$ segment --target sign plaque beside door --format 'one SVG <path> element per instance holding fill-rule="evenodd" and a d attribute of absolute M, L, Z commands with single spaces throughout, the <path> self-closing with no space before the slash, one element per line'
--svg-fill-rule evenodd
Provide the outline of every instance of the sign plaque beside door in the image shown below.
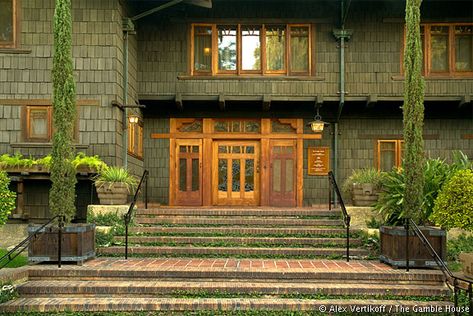
<path fill-rule="evenodd" d="M 329 163 L 330 157 L 329 147 L 308 147 L 308 175 L 327 175 L 330 169 Z"/>

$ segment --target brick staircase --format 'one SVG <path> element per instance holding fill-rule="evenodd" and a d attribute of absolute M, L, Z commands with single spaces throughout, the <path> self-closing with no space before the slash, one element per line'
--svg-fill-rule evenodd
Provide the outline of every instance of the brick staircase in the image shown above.
<path fill-rule="evenodd" d="M 383 264 L 371 261 L 354 261 L 349 263 L 331 260 L 207 259 L 148 258 L 123 260 L 102 258 L 88 262 L 83 266 L 65 266 L 61 269 L 51 265 L 47 266 L 36 265 L 29 268 L 27 281 L 17 287 L 19 298 L 0 305 L 0 313 L 10 312 L 23 313 L 29 311 L 53 312 L 58 311 L 145 311 L 153 310 L 170 311 L 231 311 L 279 310 L 292 311 L 324 311 L 347 309 L 347 311 L 357 310 L 366 315 L 378 310 L 381 314 L 414 308 L 436 306 L 444 309 L 452 304 L 442 299 L 450 294 L 442 281 L 442 275 L 436 271 L 413 271 L 409 273 L 391 269 Z"/>
<path fill-rule="evenodd" d="M 129 254 L 140 256 L 208 257 L 271 258 L 342 258 L 345 254 L 345 237 L 346 231 L 340 218 L 340 210 L 294 209 L 247 208 L 243 209 L 217 209 L 155 208 L 153 209 L 138 209 L 135 218 L 135 226 L 130 228 Z M 368 256 L 368 250 L 361 248 L 361 240 L 357 237 L 358 231 L 352 229 L 351 250 L 350 255 L 358 259 Z M 99 253 L 104 256 L 121 254 L 125 251 L 123 246 L 100 248 Z M 123 244 L 125 236 L 116 236 L 115 241 Z"/>

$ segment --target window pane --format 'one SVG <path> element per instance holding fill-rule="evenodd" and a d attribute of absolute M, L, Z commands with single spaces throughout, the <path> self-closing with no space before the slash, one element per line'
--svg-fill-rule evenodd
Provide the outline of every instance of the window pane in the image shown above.
<path fill-rule="evenodd" d="M 294 179 L 294 162 L 292 159 L 289 159 L 285 160 L 286 171 L 285 176 L 285 192 L 291 192 L 293 191 Z"/>
<path fill-rule="evenodd" d="M 439 72 L 448 71 L 449 67 L 448 66 L 448 26 L 431 26 L 431 53 L 432 57 L 431 66 L 431 70 L 434 72 Z"/>
<path fill-rule="evenodd" d="M 143 155 L 143 127 L 138 125 L 137 145 L 137 155 L 140 157 L 144 156 Z"/>
<path fill-rule="evenodd" d="M 187 159 L 181 159 L 183 158 L 179 159 L 179 190 L 182 191 L 186 191 L 187 189 Z"/>
<path fill-rule="evenodd" d="M 218 162 L 218 190 L 221 191 L 227 191 L 227 160 L 225 159 L 219 159 Z"/>
<path fill-rule="evenodd" d="M 211 27 L 194 27 L 194 69 L 197 71 L 211 71 L 212 47 L 212 31 Z"/>
<path fill-rule="evenodd" d="M 237 70 L 237 47 L 236 43 L 237 35 L 237 31 L 236 27 L 232 26 L 218 26 L 218 62 L 219 70 Z"/>
<path fill-rule="evenodd" d="M 291 34 L 290 32 L 291 40 L 291 71 L 296 72 L 308 72 L 309 68 L 309 27 L 291 27 Z"/>
<path fill-rule="evenodd" d="M 285 43 L 286 31 L 285 26 L 268 26 L 266 29 L 266 68 L 270 71 L 285 70 Z"/>
<path fill-rule="evenodd" d="M 396 142 L 390 142 L 384 141 L 386 142 L 379 142 L 380 150 L 379 164 L 381 172 L 382 171 L 391 171 L 394 166 L 395 168 L 396 164 Z"/>
<path fill-rule="evenodd" d="M 261 49 L 260 26 L 242 26 L 242 41 L 241 46 L 242 54 L 242 70 L 261 70 Z"/>
<path fill-rule="evenodd" d="M 13 42 L 13 0 L 0 0 L 0 42 Z"/>
<path fill-rule="evenodd" d="M 48 114 L 48 109 L 29 109 L 30 126 L 29 127 L 29 138 L 38 138 L 47 139 L 49 138 L 48 129 L 49 125 Z"/>
<path fill-rule="evenodd" d="M 192 191 L 198 191 L 199 189 L 199 159 L 192 159 Z"/>
<path fill-rule="evenodd" d="M 473 56 L 473 52 L 472 48 L 473 44 L 473 26 L 455 26 L 455 61 L 455 70 L 462 71 L 473 71 L 473 61 L 472 63 Z"/>
<path fill-rule="evenodd" d="M 232 160 L 232 191 L 235 192 L 239 192 L 240 190 L 240 175 L 241 171 L 240 160 Z"/>
<path fill-rule="evenodd" d="M 245 192 L 249 192 L 254 191 L 254 160 L 252 159 L 246 159 L 245 162 Z"/>
<path fill-rule="evenodd" d="M 272 176 L 272 191 L 275 192 L 281 192 L 281 176 L 282 172 L 281 167 L 281 161 L 280 159 L 276 159 L 271 163 L 273 163 Z"/>

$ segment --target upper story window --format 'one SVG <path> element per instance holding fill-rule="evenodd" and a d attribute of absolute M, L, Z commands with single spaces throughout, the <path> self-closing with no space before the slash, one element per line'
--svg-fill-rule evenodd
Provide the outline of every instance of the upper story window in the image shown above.
<path fill-rule="evenodd" d="M 12 48 L 16 46 L 16 42 L 17 40 L 16 36 L 17 28 L 17 0 L 0 0 L 0 48 Z"/>
<path fill-rule="evenodd" d="M 311 26 L 307 24 L 269 25 L 245 25 L 241 24 L 227 25 L 205 24 L 192 24 L 192 63 L 191 70 L 193 75 L 223 75 L 227 74 L 240 75 L 252 74 L 267 75 L 277 74 L 282 75 L 309 75 L 311 71 Z"/>
<path fill-rule="evenodd" d="M 51 142 L 52 126 L 52 110 L 51 106 L 26 106 L 26 127 L 24 131 L 25 135 L 25 141 L 36 142 Z"/>
<path fill-rule="evenodd" d="M 438 76 L 473 76 L 473 24 L 447 24 L 443 23 L 437 24 L 423 24 L 421 27 L 421 37 L 423 54 L 424 58 L 423 69 L 424 75 L 433 77 Z"/>

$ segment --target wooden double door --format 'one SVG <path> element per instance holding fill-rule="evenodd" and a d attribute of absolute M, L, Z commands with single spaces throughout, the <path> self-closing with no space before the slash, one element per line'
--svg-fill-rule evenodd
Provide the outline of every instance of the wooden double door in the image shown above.
<path fill-rule="evenodd" d="M 209 152 L 203 152 L 203 144 L 201 139 L 177 139 L 175 145 L 175 165 L 176 175 L 173 179 L 177 179 L 175 201 L 175 205 L 202 205 L 203 197 L 203 192 L 208 192 L 211 196 L 212 205 L 261 205 L 261 194 L 269 195 L 269 205 L 276 206 L 296 206 L 296 142 L 292 140 L 270 140 L 269 152 L 261 153 L 261 142 L 257 140 L 213 140 L 210 146 L 206 146 Z M 205 160 L 210 166 L 211 181 L 203 181 L 203 164 Z M 266 177 L 262 177 L 261 168 L 267 168 Z M 211 187 L 203 188 L 204 183 Z M 262 193 L 262 189 L 270 191 Z"/>

